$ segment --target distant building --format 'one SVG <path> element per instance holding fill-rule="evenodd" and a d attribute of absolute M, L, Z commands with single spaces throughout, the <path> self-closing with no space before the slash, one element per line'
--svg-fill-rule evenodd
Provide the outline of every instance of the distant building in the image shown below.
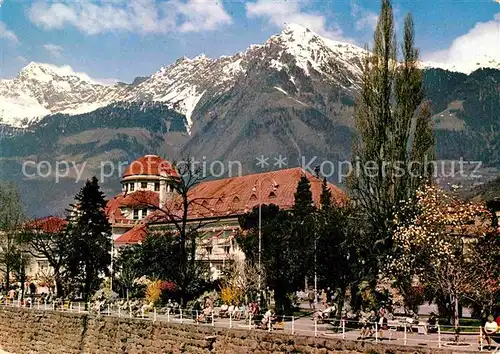
<path fill-rule="evenodd" d="M 49 284 L 53 274 L 53 269 L 45 257 L 34 257 L 30 256 L 31 263 L 26 268 L 27 281 L 28 283 L 34 278 L 37 282 L 37 292 L 40 293 L 42 292 L 49 293 L 51 287 L 56 284 Z M 49 216 L 27 222 L 24 226 L 29 228 L 36 232 L 47 234 L 54 234 L 63 231 L 67 224 L 67 221 L 63 218 L 55 216 Z"/>

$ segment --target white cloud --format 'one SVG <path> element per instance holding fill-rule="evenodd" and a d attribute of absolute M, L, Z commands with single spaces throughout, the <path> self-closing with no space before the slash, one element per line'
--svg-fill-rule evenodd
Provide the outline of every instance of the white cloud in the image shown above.
<path fill-rule="evenodd" d="M 220 2 L 206 0 L 192 0 L 185 3 L 176 0 L 176 7 L 179 14 L 184 18 L 184 22 L 179 26 L 179 31 L 184 32 L 195 32 L 202 28 L 206 30 L 215 30 L 219 25 L 226 24 L 230 24 L 232 21 L 231 17 L 225 11 Z"/>
<path fill-rule="evenodd" d="M 153 0 L 132 0 L 128 1 L 118 0 L 84 0 L 80 1 L 68 0 L 60 0 L 56 3 L 45 0 L 38 0 L 28 9 L 28 16 L 32 22 L 45 29 L 60 29 L 68 25 L 74 26 L 83 32 L 90 35 L 113 31 L 123 31 L 141 33 L 164 33 L 176 31 L 185 32 L 194 32 L 217 29 L 218 26 L 231 23 L 231 18 L 225 10 L 221 2 L 216 2 L 212 0 L 170 0 L 157 3 Z"/>
<path fill-rule="evenodd" d="M 438 66 L 452 70 L 464 72 L 470 72 L 482 66 L 487 67 L 496 67 L 500 68 L 500 12 L 494 15 L 493 19 L 487 22 L 479 22 L 467 33 L 458 37 L 454 40 L 449 48 L 429 53 L 423 55 L 423 60 L 432 62 Z"/>
<path fill-rule="evenodd" d="M 10 41 L 14 43 L 16 43 L 19 41 L 15 33 L 8 29 L 6 25 L 2 22 L 0 20 L 0 39 L 2 39 L 2 38 Z"/>
<path fill-rule="evenodd" d="M 351 14 L 355 19 L 355 27 L 358 31 L 365 30 L 369 30 L 373 31 L 376 27 L 378 19 L 378 14 L 374 12 L 359 6 L 355 1 L 351 1 Z"/>
<path fill-rule="evenodd" d="M 120 81 L 121 80 L 119 80 L 115 78 L 93 78 L 92 80 L 97 83 L 99 83 L 105 85 L 111 85 L 115 84 Z"/>
<path fill-rule="evenodd" d="M 0 8 L 2 6 L 3 0 L 0 0 Z"/>
<path fill-rule="evenodd" d="M 28 62 L 28 60 L 24 57 L 22 56 L 18 56 L 17 58 L 20 62 L 24 64 Z"/>
<path fill-rule="evenodd" d="M 62 53 L 64 49 L 61 46 L 53 44 L 46 44 L 42 47 L 44 47 L 44 49 L 48 51 L 53 57 L 57 58 L 61 57 Z"/>
<path fill-rule="evenodd" d="M 347 40 L 343 35 L 342 30 L 337 26 L 328 26 L 326 23 L 326 18 L 322 15 L 315 13 L 308 13 L 303 9 L 308 5 L 308 1 L 299 0 L 291 2 L 281 1 L 280 2 L 269 0 L 258 0 L 255 2 L 246 4 L 247 17 L 262 17 L 267 18 L 269 22 L 276 26 L 281 28 L 285 27 L 289 24 L 294 23 L 307 27 L 319 34 L 332 39 L 341 40 Z"/>

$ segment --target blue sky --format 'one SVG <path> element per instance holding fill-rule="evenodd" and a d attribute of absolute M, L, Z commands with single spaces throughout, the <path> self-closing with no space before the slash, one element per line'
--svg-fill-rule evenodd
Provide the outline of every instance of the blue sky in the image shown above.
<path fill-rule="evenodd" d="M 295 22 L 309 27 L 320 34 L 333 39 L 350 41 L 362 45 L 370 40 L 379 7 L 378 0 L 251 0 L 160 0 L 0 0 L 0 78 L 12 78 L 25 65 L 31 61 L 70 66 L 76 71 L 83 72 L 96 79 L 107 82 L 117 79 L 128 82 L 136 76 L 148 75 L 182 56 L 192 57 L 202 53 L 212 57 L 231 54 L 245 49 L 251 44 L 262 43 L 271 35 L 277 33 L 289 22 Z M 471 54 L 484 53 L 500 60 L 500 0 L 393 0 L 397 23 L 402 23 L 403 16 L 409 11 L 414 15 L 418 45 L 425 60 L 466 60 Z"/>

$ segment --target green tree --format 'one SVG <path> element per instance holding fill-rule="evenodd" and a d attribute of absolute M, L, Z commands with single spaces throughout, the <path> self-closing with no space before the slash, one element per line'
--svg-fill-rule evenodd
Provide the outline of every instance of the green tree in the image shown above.
<path fill-rule="evenodd" d="M 144 240 L 141 244 L 127 247 L 121 250 L 118 261 L 120 280 L 128 293 L 133 286 L 134 280 L 142 276 L 146 276 L 150 279 L 158 279 L 172 282 L 176 284 L 176 289 L 183 280 L 186 275 L 179 273 L 181 263 L 185 261 L 180 257 L 179 248 L 181 247 L 178 236 L 171 231 L 159 230 L 150 230 Z M 194 269 L 188 268 L 190 281 L 187 287 L 183 289 L 179 295 L 184 300 L 188 300 L 206 288 L 205 276 L 208 269 L 201 262 L 194 262 Z"/>
<path fill-rule="evenodd" d="M 338 309 L 340 312 L 344 304 L 344 300 L 347 289 L 359 279 L 360 272 L 359 267 L 359 245 L 358 244 L 360 235 L 358 231 L 359 227 L 356 223 L 354 210 L 350 204 L 338 205 L 323 206 L 318 212 L 317 219 L 317 231 L 318 235 L 317 244 L 317 268 L 318 286 L 322 288 L 329 287 L 338 292 Z"/>
<path fill-rule="evenodd" d="M 10 285 L 10 276 L 11 272 L 19 272 L 19 263 L 21 252 L 21 245 L 18 232 L 24 221 L 24 212 L 18 188 L 15 184 L 11 183 L 1 182 L 0 185 L 0 270 L 4 273 L 6 284 L 6 290 L 8 290 Z"/>
<path fill-rule="evenodd" d="M 322 191 L 320 197 L 320 205 L 321 209 L 325 209 L 326 210 L 332 207 L 333 202 L 332 197 L 332 193 L 328 185 L 326 178 L 323 178 L 322 187 Z"/>
<path fill-rule="evenodd" d="M 213 211 L 206 203 L 210 203 L 211 199 L 194 195 L 191 190 L 204 179 L 202 168 L 191 168 L 190 164 L 184 163 L 178 164 L 174 162 L 171 167 L 178 173 L 178 177 L 173 175 L 167 182 L 174 191 L 174 195 L 167 199 L 163 205 L 156 205 L 139 193 L 130 194 L 135 200 L 143 205 L 155 210 L 157 219 L 169 225 L 162 229 L 151 230 L 151 234 L 158 235 L 162 233 L 174 236 L 176 251 L 178 255 L 175 270 L 177 276 L 176 284 L 182 305 L 186 302 L 186 298 L 197 292 L 196 288 L 200 283 L 200 272 L 203 267 L 196 259 L 196 249 L 200 234 L 199 230 L 206 227 L 210 224 L 217 222 L 217 218 L 201 218 L 193 220 L 191 213 L 206 214 L 212 215 Z M 182 161 L 191 161 L 188 156 Z"/>
<path fill-rule="evenodd" d="M 67 268 L 72 277 L 80 279 L 83 283 L 83 292 L 85 301 L 88 301 L 92 293 L 98 290 L 100 282 L 99 275 L 104 274 L 109 275 L 109 266 L 111 262 L 111 226 L 105 214 L 106 200 L 103 193 L 100 189 L 97 178 L 90 178 L 75 197 L 76 202 L 69 211 L 68 222 L 68 257 Z"/>
<path fill-rule="evenodd" d="M 298 183 L 296 192 L 294 194 L 294 202 L 293 211 L 296 216 L 302 219 L 313 212 L 314 212 L 315 208 L 312 195 L 310 182 L 304 173 L 300 179 Z"/>
<path fill-rule="evenodd" d="M 349 186 L 358 206 L 365 216 L 372 240 L 368 243 L 374 246 L 371 253 L 379 260 L 383 258 L 379 256 L 390 249 L 394 227 L 394 212 L 399 202 L 415 196 L 416 189 L 427 179 L 432 171 L 429 167 L 429 163 L 433 158 L 434 139 L 432 134 L 429 105 L 425 102 L 422 87 L 422 72 L 418 67 L 418 50 L 414 45 L 414 28 L 411 14 L 406 16 L 404 24 L 404 39 L 401 47 L 402 59 L 398 62 L 393 12 L 390 0 L 382 0 L 380 13 L 374 36 L 374 45 L 365 62 L 361 91 L 356 103 L 355 112 L 356 133 L 353 145 L 353 165 L 360 168 L 350 175 Z M 376 260 L 365 264 L 372 270 L 373 278 L 377 275 L 380 265 Z"/>
<path fill-rule="evenodd" d="M 144 265 L 143 258 L 143 254 L 141 245 L 138 244 L 127 246 L 119 250 L 118 258 L 116 263 L 118 278 L 118 282 L 123 292 L 123 296 L 126 297 L 127 301 L 129 300 L 130 293 L 134 286 L 135 280 L 139 278 L 146 273 L 142 266 Z"/>
<path fill-rule="evenodd" d="M 300 237 L 303 229 L 299 223 L 294 222 L 293 214 L 289 211 L 280 210 L 277 206 L 270 206 L 266 208 L 262 207 L 262 266 L 265 277 L 265 284 L 274 290 L 275 304 L 275 313 L 291 315 L 293 309 L 290 295 L 302 286 L 305 277 L 311 269 L 311 265 L 308 260 L 312 244 L 307 238 Z M 237 235 L 236 240 L 244 252 L 248 260 L 254 264 L 257 262 L 258 248 L 258 230 L 256 218 L 258 214 L 258 207 L 255 207 L 252 212 L 242 216 L 239 221 L 244 232 Z"/>
<path fill-rule="evenodd" d="M 290 295 L 302 286 L 306 276 L 313 276 L 315 263 L 314 262 L 315 238 L 317 237 L 317 223 L 310 182 L 306 176 L 302 175 L 297 185 L 294 205 L 290 211 L 281 210 L 275 205 L 261 205 L 262 255 L 261 259 L 262 267 L 261 272 L 265 273 L 266 285 L 274 289 L 276 306 L 276 312 L 282 314 L 289 314 L 293 311 Z M 240 225 L 244 231 L 244 235 L 239 235 L 236 240 L 241 246 L 248 260 L 255 264 L 259 253 L 258 244 L 258 206 L 240 218 Z"/>

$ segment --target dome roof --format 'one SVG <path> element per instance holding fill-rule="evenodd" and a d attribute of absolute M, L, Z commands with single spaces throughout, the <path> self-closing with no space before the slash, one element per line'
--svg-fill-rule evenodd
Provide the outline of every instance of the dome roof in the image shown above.
<path fill-rule="evenodd" d="M 169 161 L 166 160 L 157 155 L 146 155 L 132 162 L 127 168 L 123 176 L 123 178 L 138 175 L 143 175 L 166 176 L 179 177 L 178 173 Z"/>

